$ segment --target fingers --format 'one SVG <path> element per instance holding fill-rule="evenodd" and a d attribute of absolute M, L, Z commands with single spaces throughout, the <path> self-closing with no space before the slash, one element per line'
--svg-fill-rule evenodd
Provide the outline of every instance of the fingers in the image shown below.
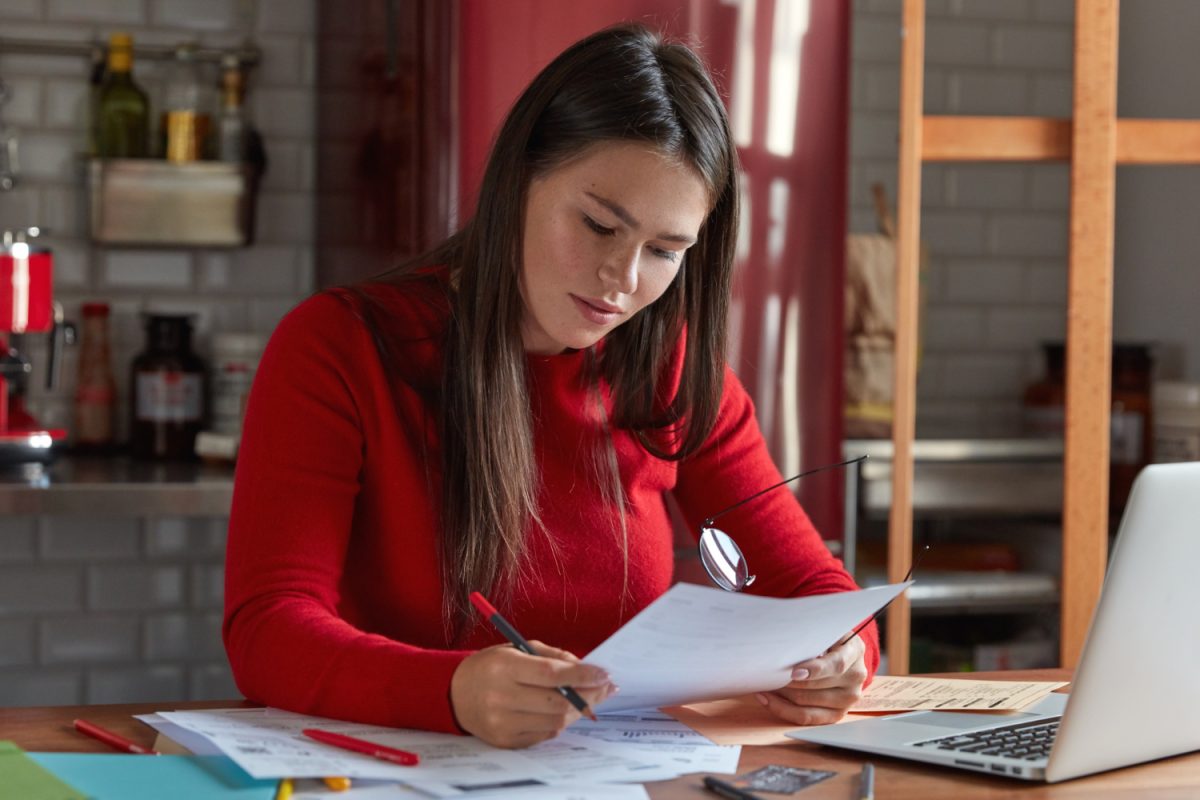
<path fill-rule="evenodd" d="M 799 725 L 818 725 L 835 723 L 845 715 L 847 706 L 837 706 L 833 707 L 817 705 L 798 705 L 781 696 L 781 692 L 761 693 L 755 695 L 759 702 L 777 717 L 787 722 Z"/>
<path fill-rule="evenodd" d="M 793 668 L 792 681 L 803 681 L 812 688 L 818 688 L 839 685 L 842 676 L 855 670 L 857 665 L 862 665 L 864 681 L 866 676 L 864 659 L 865 645 L 859 636 L 854 636 L 846 642 L 830 650 L 818 657 L 796 664 Z"/>
<path fill-rule="evenodd" d="M 522 655 L 518 680 L 529 685 L 545 687 L 570 686 L 577 689 L 601 687 L 611 684 L 611 680 L 607 672 L 601 668 L 583 663 L 574 654 L 535 641 L 530 643 L 537 652 L 537 656 Z"/>
<path fill-rule="evenodd" d="M 507 645 L 501 645 L 478 651 L 462 661 L 451 679 L 451 704 L 458 723 L 464 730 L 495 746 L 504 747 L 524 747 L 553 737 L 579 717 L 580 713 L 557 689 L 561 686 L 571 686 L 590 706 L 602 702 L 615 690 L 604 671 L 592 665 L 584 664 L 568 653 L 539 644 L 533 645 L 540 655 L 532 656 Z"/>

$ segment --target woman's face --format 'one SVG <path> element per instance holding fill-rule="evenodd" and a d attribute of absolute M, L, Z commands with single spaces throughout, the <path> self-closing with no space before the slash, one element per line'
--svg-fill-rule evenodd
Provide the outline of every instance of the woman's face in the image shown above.
<path fill-rule="evenodd" d="M 590 347 L 661 296 L 678 273 L 687 249 L 695 242 L 710 207 L 707 186 L 695 169 L 666 157 L 645 144 L 620 142 L 595 145 L 580 156 L 532 181 L 526 199 L 521 287 L 524 309 L 522 336 L 526 352 L 545 355 Z"/>

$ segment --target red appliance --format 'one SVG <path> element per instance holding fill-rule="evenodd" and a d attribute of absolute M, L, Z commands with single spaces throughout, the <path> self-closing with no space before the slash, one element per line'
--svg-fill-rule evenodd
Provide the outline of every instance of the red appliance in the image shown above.
<path fill-rule="evenodd" d="M 57 447 L 66 441 L 66 429 L 45 427 L 27 410 L 24 398 L 33 365 L 15 346 L 28 334 L 45 334 L 50 336 L 49 362 L 47 366 L 47 388 L 53 388 L 61 352 L 59 330 L 63 328 L 61 306 L 52 300 L 52 255 L 48 249 L 35 246 L 28 241 L 39 234 L 37 228 L 17 232 L 5 231 L 0 246 L 0 466 L 50 462 Z"/>

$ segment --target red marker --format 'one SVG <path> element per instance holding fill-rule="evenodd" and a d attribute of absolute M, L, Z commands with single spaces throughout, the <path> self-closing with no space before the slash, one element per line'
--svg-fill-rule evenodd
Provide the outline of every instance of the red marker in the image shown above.
<path fill-rule="evenodd" d="M 516 647 L 523 652 L 532 655 L 538 655 L 532 646 L 524 638 L 490 603 L 482 594 L 477 591 L 471 593 L 470 600 L 479 612 L 486 618 Z M 567 686 L 558 686 L 557 691 L 585 716 L 596 722 L 596 717 L 586 702 L 575 690 Z"/>
<path fill-rule="evenodd" d="M 365 740 L 332 732 L 309 728 L 301 730 L 304 735 L 321 743 L 370 756 L 403 766 L 415 766 L 419 764 L 419 756 L 411 752 L 378 744 Z"/>
<path fill-rule="evenodd" d="M 75 729 L 110 746 L 115 749 L 134 754 L 159 755 L 157 751 L 137 744 L 115 733 L 82 719 L 75 719 L 73 723 Z"/>

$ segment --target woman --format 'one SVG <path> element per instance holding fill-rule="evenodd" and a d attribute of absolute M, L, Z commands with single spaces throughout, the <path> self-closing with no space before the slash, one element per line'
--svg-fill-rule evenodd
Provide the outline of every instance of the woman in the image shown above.
<path fill-rule="evenodd" d="M 297 711 L 395 726 L 468 732 L 498 746 L 526 746 L 553 736 L 579 714 L 553 687 L 570 684 L 592 705 L 616 691 L 604 673 L 578 659 L 669 587 L 673 573 L 672 529 L 663 496 L 670 491 L 694 531 L 701 519 L 780 479 L 755 424 L 751 402 L 722 357 L 737 221 L 736 156 L 721 101 L 696 55 L 637 26 L 601 31 L 569 48 L 535 78 L 511 111 L 494 145 L 473 220 L 433 252 L 391 274 L 353 288 L 323 292 L 301 304 L 280 323 L 264 355 L 249 404 L 237 473 L 227 556 L 225 642 L 238 685 L 249 699 Z M 789 492 L 772 492 L 725 519 L 759 577 L 753 591 L 779 597 L 856 589 Z M 777 716 L 798 724 L 833 722 L 854 701 L 879 658 L 875 630 L 871 626 L 859 637 L 793 670 L 793 684 L 759 698 Z M 482 590 L 540 650 L 534 657 L 511 648 L 466 602 L 472 590 Z"/>

